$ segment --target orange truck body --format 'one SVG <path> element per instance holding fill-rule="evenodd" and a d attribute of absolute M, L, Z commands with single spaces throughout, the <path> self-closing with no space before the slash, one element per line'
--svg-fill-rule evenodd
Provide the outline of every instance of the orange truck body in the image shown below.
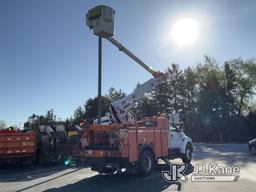
<path fill-rule="evenodd" d="M 149 150 L 153 153 L 156 160 L 160 158 L 164 158 L 168 157 L 168 120 L 163 117 L 153 117 L 147 119 L 140 123 L 135 126 L 123 126 L 122 124 L 100 125 L 90 125 L 85 128 L 81 140 L 82 149 L 81 154 L 81 161 L 89 163 L 92 167 L 93 170 L 99 171 L 100 170 L 99 166 L 104 168 L 104 166 L 110 164 L 118 168 L 126 168 L 137 163 L 138 163 L 140 154 L 145 149 Z M 94 165 L 96 168 L 94 169 Z"/>
<path fill-rule="evenodd" d="M 36 151 L 36 136 L 35 132 L 29 132 L 25 133 L 12 130 L 3 130 L 1 131 L 0 132 L 0 162 L 9 159 L 15 159 L 30 158 L 34 158 Z"/>

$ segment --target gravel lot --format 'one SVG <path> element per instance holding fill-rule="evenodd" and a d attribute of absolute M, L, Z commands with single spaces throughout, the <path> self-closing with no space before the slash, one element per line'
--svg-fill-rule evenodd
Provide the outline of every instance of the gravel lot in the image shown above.
<path fill-rule="evenodd" d="M 176 191 L 177 183 L 164 181 L 161 175 L 161 170 L 168 170 L 168 167 L 164 165 L 160 165 L 158 169 L 151 176 L 143 178 L 136 176 L 130 176 L 123 173 L 119 175 L 109 176 L 102 176 L 90 170 L 90 168 L 78 167 L 69 167 L 69 168 L 60 166 L 44 167 L 23 168 L 1 167 L 0 174 L 0 192 L 14 192 L 12 191 L 25 192 L 36 191 L 57 192 L 68 191 L 73 192 L 78 191 L 82 192 L 87 191 L 99 191 L 112 192 L 123 191 L 121 192 L 150 191 L 154 192 L 161 191 Z M 239 191 L 254 192 L 256 185 L 256 156 L 251 156 L 249 152 L 247 144 L 206 144 L 200 143 L 195 145 L 193 160 L 186 173 L 189 181 L 182 185 L 183 191 L 197 192 L 204 191 L 233 191 L 231 192 Z M 236 166 L 240 167 L 239 181 L 235 182 L 191 182 L 190 179 L 195 166 L 204 164 L 207 165 L 211 163 L 220 165 L 218 166 Z M 178 164 L 182 162 L 179 160 L 174 160 L 172 164 Z"/>

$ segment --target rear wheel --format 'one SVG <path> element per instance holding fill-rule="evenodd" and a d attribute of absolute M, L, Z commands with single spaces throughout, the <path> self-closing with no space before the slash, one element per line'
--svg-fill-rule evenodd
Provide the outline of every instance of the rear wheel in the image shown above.
<path fill-rule="evenodd" d="M 185 153 L 183 158 L 182 156 L 182 160 L 184 164 L 185 163 L 189 164 L 191 162 L 192 158 L 192 147 L 190 143 L 189 142 L 186 146 L 186 148 Z"/>
<path fill-rule="evenodd" d="M 114 169 L 106 168 L 104 169 L 98 173 L 102 174 L 100 175 L 112 175 L 117 171 Z"/>
<path fill-rule="evenodd" d="M 250 151 L 252 155 L 256 155 L 256 146 L 253 145 L 250 147 Z"/>
<path fill-rule="evenodd" d="M 19 162 L 19 166 L 22 167 L 30 167 L 31 166 L 33 162 L 33 158 L 31 157 L 32 158 L 27 157 L 29 158 L 21 158 Z"/>
<path fill-rule="evenodd" d="M 143 151 L 140 157 L 139 163 L 139 167 L 140 173 L 142 176 L 147 176 L 151 174 L 153 169 L 154 169 L 155 165 L 155 161 L 154 156 L 152 152 L 148 150 L 144 151 Z"/>

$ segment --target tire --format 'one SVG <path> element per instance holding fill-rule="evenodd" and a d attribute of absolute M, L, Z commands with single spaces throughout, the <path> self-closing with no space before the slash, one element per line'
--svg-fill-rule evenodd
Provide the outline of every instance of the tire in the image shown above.
<path fill-rule="evenodd" d="M 46 153 L 42 151 L 40 153 L 39 161 L 39 165 L 44 166 L 48 166 L 53 164 L 52 155 L 48 153 Z"/>
<path fill-rule="evenodd" d="M 250 151 L 252 155 L 256 155 L 256 146 L 254 145 L 253 144 L 250 148 Z"/>
<path fill-rule="evenodd" d="M 42 153 L 41 152 L 39 159 L 39 165 L 43 166 L 47 166 L 48 164 L 47 160 L 44 154 Z"/>
<path fill-rule="evenodd" d="M 40 165 L 41 161 L 41 150 L 37 150 L 35 156 L 35 165 Z"/>
<path fill-rule="evenodd" d="M 140 175 L 145 177 L 146 176 L 150 175 L 152 173 L 152 169 L 153 171 L 155 167 L 155 161 L 154 156 L 152 152 L 148 150 L 146 150 L 142 152 L 140 156 L 139 163 L 139 167 Z"/>
<path fill-rule="evenodd" d="M 192 158 L 192 147 L 190 143 L 189 142 L 186 146 L 186 148 L 185 152 L 184 157 L 182 157 L 183 164 L 184 163 L 189 164 L 191 162 Z"/>
<path fill-rule="evenodd" d="M 33 162 L 33 158 L 21 158 L 20 161 L 20 167 L 27 167 L 28 168 L 32 166 Z"/>
<path fill-rule="evenodd" d="M 114 169 L 103 169 L 100 173 L 99 171 L 100 175 L 115 175 L 113 174 L 117 171 Z"/>

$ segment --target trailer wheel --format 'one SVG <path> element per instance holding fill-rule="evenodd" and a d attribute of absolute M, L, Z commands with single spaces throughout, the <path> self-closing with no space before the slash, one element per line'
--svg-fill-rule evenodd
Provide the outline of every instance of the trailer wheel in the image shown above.
<path fill-rule="evenodd" d="M 147 176 L 151 174 L 153 169 L 154 169 L 155 165 L 155 163 L 154 156 L 152 152 L 148 150 L 144 150 L 146 151 L 143 151 L 140 157 L 139 163 L 139 167 L 140 173 L 142 176 Z"/>
<path fill-rule="evenodd" d="M 37 163 L 37 165 L 46 166 L 48 166 L 51 162 L 51 158 L 50 154 L 46 154 L 42 149 L 39 153 Z"/>
<path fill-rule="evenodd" d="M 33 158 L 28 158 L 30 157 L 26 158 L 21 158 L 19 164 L 20 167 L 31 167 L 33 162 Z"/>
<path fill-rule="evenodd" d="M 35 156 L 35 165 L 40 165 L 41 161 L 41 150 L 37 150 Z"/>
<path fill-rule="evenodd" d="M 45 155 L 42 153 L 41 153 L 39 161 L 39 165 L 46 166 L 47 165 L 47 161 Z"/>
<path fill-rule="evenodd" d="M 183 158 L 182 156 L 182 160 L 184 164 L 185 163 L 189 164 L 191 162 L 192 158 L 192 147 L 190 143 L 189 142 L 186 146 L 186 148 L 185 153 Z"/>

